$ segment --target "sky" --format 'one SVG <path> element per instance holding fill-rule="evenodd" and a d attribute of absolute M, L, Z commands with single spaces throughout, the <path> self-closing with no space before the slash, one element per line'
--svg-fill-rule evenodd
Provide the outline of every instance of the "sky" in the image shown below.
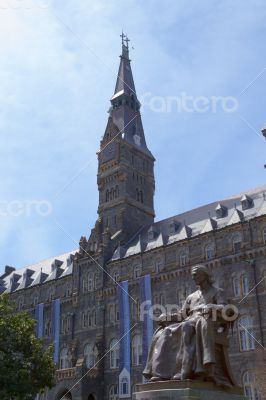
<path fill-rule="evenodd" d="M 81 235 L 89 236 L 97 217 L 98 194 L 96 181 L 97 169 L 96 153 L 107 122 L 109 100 L 113 94 L 121 49 L 121 31 L 126 32 L 130 39 L 130 55 L 137 94 L 142 104 L 142 117 L 147 143 L 156 159 L 155 171 L 156 183 L 155 201 L 156 221 L 265 184 L 266 142 L 260 131 L 266 122 L 266 99 L 265 95 L 266 73 L 265 50 L 266 28 L 266 8 L 264 0 L 230 1 L 136 0 L 67 0 L 0 0 L 0 251 L 0 273 L 7 264 L 18 268 L 76 249 Z"/>

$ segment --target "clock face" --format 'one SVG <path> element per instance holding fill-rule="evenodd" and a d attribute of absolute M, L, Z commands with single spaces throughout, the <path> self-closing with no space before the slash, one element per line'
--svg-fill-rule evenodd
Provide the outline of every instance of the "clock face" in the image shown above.
<path fill-rule="evenodd" d="M 118 144 L 115 142 L 113 141 L 104 147 L 100 154 L 100 157 L 101 163 L 104 163 L 116 158 L 118 154 Z"/>

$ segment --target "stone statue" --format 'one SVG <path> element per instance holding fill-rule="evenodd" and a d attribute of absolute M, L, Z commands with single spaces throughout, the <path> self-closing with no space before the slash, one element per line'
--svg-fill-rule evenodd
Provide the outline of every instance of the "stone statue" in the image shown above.
<path fill-rule="evenodd" d="M 146 366 L 143 372 L 144 377 L 152 382 L 166 380 L 176 380 L 197 379 L 211 381 L 217 385 L 227 387 L 231 387 L 235 385 L 231 372 L 228 360 L 227 351 L 228 344 L 227 339 L 230 324 L 232 323 L 232 312 L 227 315 L 224 311 L 227 311 L 227 301 L 223 290 L 214 286 L 211 274 L 207 267 L 203 265 L 197 265 L 191 269 L 192 278 L 198 287 L 198 290 L 188 296 L 181 311 L 178 313 L 170 315 L 162 314 L 159 319 L 159 326 L 154 334 L 148 356 Z"/>

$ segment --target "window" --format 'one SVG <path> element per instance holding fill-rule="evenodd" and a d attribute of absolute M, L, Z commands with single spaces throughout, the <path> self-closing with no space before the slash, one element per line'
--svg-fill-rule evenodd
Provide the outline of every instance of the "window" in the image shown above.
<path fill-rule="evenodd" d="M 119 195 L 119 187 L 120 186 L 116 185 L 115 190 L 115 197 L 116 199 Z"/>
<path fill-rule="evenodd" d="M 184 266 L 187 265 L 188 261 L 188 256 L 186 252 L 185 251 L 181 251 L 179 257 L 179 262 L 180 266 Z"/>
<path fill-rule="evenodd" d="M 35 295 L 33 299 L 33 305 L 36 306 L 38 304 L 39 300 L 39 296 L 37 295 Z"/>
<path fill-rule="evenodd" d="M 242 296 L 243 294 L 244 296 L 248 294 L 249 292 L 249 284 L 247 275 L 242 275 L 241 278 Z"/>
<path fill-rule="evenodd" d="M 45 335 L 46 337 L 50 337 L 51 335 L 51 320 L 49 319 L 48 318 L 45 322 L 45 331 L 44 329 Z"/>
<path fill-rule="evenodd" d="M 88 283 L 86 278 L 83 278 L 82 285 L 83 289 L 83 293 L 86 293 L 88 290 Z"/>
<path fill-rule="evenodd" d="M 70 297 L 72 293 L 72 291 L 71 284 L 68 284 L 66 288 L 66 297 Z"/>
<path fill-rule="evenodd" d="M 159 258 L 155 260 L 155 270 L 158 274 L 159 273 L 163 270 L 163 263 L 161 259 L 162 258 Z"/>
<path fill-rule="evenodd" d="M 132 364 L 136 366 L 142 364 L 142 340 L 141 335 L 135 335 L 132 340 Z"/>
<path fill-rule="evenodd" d="M 84 357 L 86 366 L 88 369 L 94 367 L 98 359 L 98 350 L 96 345 L 89 343 L 85 345 L 84 350 Z"/>
<path fill-rule="evenodd" d="M 113 339 L 110 343 L 110 368 L 114 369 L 119 367 L 119 353 L 120 349 L 119 342 L 117 339 Z"/>
<path fill-rule="evenodd" d="M 113 282 L 116 281 L 114 282 L 119 282 L 120 278 L 120 276 L 119 271 L 114 271 L 113 276 Z"/>
<path fill-rule="evenodd" d="M 114 323 L 115 321 L 115 305 L 111 304 L 109 307 L 109 321 L 110 323 Z"/>
<path fill-rule="evenodd" d="M 82 321 L 82 328 L 83 328 L 87 327 L 88 321 L 88 316 L 86 312 L 83 312 L 81 317 Z"/>
<path fill-rule="evenodd" d="M 52 287 L 48 289 L 48 301 L 52 301 L 54 297 L 55 293 L 55 291 L 54 287 Z"/>
<path fill-rule="evenodd" d="M 115 315 L 116 321 L 117 323 L 120 319 L 120 309 L 118 304 L 116 304 L 115 307 Z"/>
<path fill-rule="evenodd" d="M 93 290 L 94 282 L 94 277 L 93 273 L 90 272 L 88 275 L 88 290 L 89 292 Z"/>
<path fill-rule="evenodd" d="M 243 316 L 239 319 L 238 323 L 239 335 L 240 351 L 243 351 L 254 350 L 255 348 L 254 330 L 253 330 L 251 318 L 248 316 Z"/>
<path fill-rule="evenodd" d="M 237 254 L 241 251 L 242 241 L 240 235 L 238 235 L 234 237 L 233 242 L 233 251 L 236 255 Z"/>
<path fill-rule="evenodd" d="M 18 310 L 22 310 L 22 309 L 24 305 L 24 303 L 23 298 L 19 298 L 18 303 Z"/>
<path fill-rule="evenodd" d="M 140 312 L 140 302 L 138 298 L 133 299 L 136 301 L 132 301 L 132 319 L 135 320 L 139 320 L 140 314 L 139 316 Z"/>
<path fill-rule="evenodd" d="M 117 400 L 119 399 L 118 394 L 118 387 L 117 385 L 113 385 L 110 387 L 109 394 L 109 400 Z"/>
<path fill-rule="evenodd" d="M 214 250 L 214 246 L 211 244 L 210 244 L 206 246 L 205 249 L 205 254 L 206 260 L 208 260 L 213 259 L 215 254 Z"/>
<path fill-rule="evenodd" d="M 234 277 L 236 278 L 233 278 L 233 289 L 234 295 L 235 297 L 239 297 L 241 294 L 241 290 L 240 281 L 238 277 Z"/>
<path fill-rule="evenodd" d="M 140 277 L 141 275 L 141 265 L 137 264 L 138 265 L 135 265 L 133 269 L 133 273 L 134 279 L 136 279 Z"/>
<path fill-rule="evenodd" d="M 123 395 L 127 395 L 129 392 L 128 378 L 127 377 L 123 377 L 121 381 L 121 394 Z"/>
<path fill-rule="evenodd" d="M 59 366 L 60 364 L 60 369 L 72 368 L 71 361 L 71 354 L 68 348 L 64 347 L 61 351 L 60 356 L 60 361 Z"/>
<path fill-rule="evenodd" d="M 263 233 L 263 242 L 266 243 L 266 228 L 264 228 Z"/>
<path fill-rule="evenodd" d="M 246 396 L 251 400 L 258 400 L 259 398 L 256 388 L 254 386 L 254 376 L 252 372 L 251 371 L 247 371 L 243 374 L 242 381 L 243 387 L 245 396 Z"/>

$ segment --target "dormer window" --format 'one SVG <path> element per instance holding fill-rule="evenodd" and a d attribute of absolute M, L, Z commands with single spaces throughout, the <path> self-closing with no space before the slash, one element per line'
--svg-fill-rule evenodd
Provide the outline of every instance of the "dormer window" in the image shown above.
<path fill-rule="evenodd" d="M 179 225 L 177 221 L 172 221 L 169 226 L 169 235 L 173 235 L 177 232 Z"/>
<path fill-rule="evenodd" d="M 241 199 L 242 210 L 246 210 L 252 207 L 253 206 L 253 202 L 252 198 L 246 195 L 244 195 Z"/>
<path fill-rule="evenodd" d="M 219 203 L 216 208 L 215 210 L 216 214 L 216 217 L 217 219 L 225 217 L 227 214 L 227 207 L 226 207 L 223 205 Z"/>
<path fill-rule="evenodd" d="M 152 241 L 156 239 L 157 233 L 156 229 L 153 226 L 149 228 L 148 233 L 148 241 Z"/>

